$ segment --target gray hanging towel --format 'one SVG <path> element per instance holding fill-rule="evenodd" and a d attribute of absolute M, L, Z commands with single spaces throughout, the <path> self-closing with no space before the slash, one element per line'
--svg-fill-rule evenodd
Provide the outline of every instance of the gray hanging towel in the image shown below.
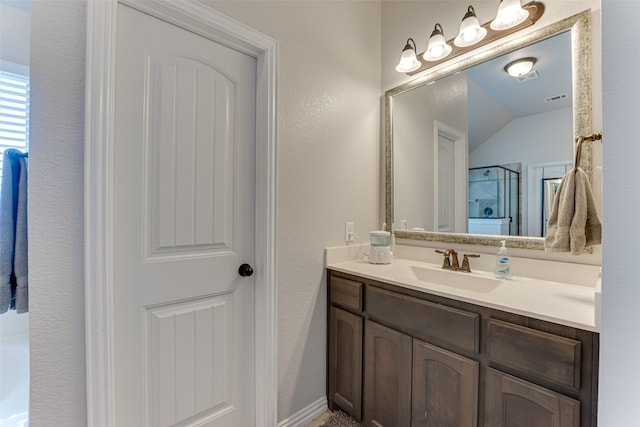
<path fill-rule="evenodd" d="M 18 313 L 28 312 L 28 251 L 27 228 L 27 167 L 28 162 L 24 153 L 15 149 L 7 149 L 4 153 L 3 161 L 2 184 L 0 191 L 0 313 L 4 313 L 10 308 L 15 308 Z"/>
<path fill-rule="evenodd" d="M 595 204 L 587 175 L 579 166 L 566 173 L 559 186 L 555 196 L 551 213 L 548 223 L 544 244 L 546 251 L 557 252 L 570 252 L 574 255 L 581 255 L 585 249 L 601 242 L 601 224 L 598 218 Z"/>

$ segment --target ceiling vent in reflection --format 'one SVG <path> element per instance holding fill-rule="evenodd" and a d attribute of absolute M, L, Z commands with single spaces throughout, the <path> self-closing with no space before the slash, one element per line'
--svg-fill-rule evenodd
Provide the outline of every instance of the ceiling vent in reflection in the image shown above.
<path fill-rule="evenodd" d="M 545 99 L 545 102 L 550 103 L 548 102 L 553 102 L 563 100 L 569 97 L 568 96 L 567 94 L 559 94 L 561 95 L 557 95 L 549 97 Z"/>
<path fill-rule="evenodd" d="M 518 83 L 522 83 L 539 78 L 539 74 L 536 70 L 532 70 L 526 74 L 519 76 L 514 76 L 514 78 Z"/>

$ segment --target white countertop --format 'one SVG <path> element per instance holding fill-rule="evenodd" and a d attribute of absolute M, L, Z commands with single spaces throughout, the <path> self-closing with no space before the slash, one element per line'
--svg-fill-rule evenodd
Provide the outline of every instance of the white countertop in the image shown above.
<path fill-rule="evenodd" d="M 593 286 L 588 286 L 527 277 L 515 276 L 509 280 L 501 280 L 497 287 L 487 292 L 478 292 L 471 290 L 446 286 L 442 284 L 427 282 L 398 273 L 412 266 L 433 269 L 439 269 L 441 265 L 407 258 L 396 259 L 390 264 L 379 265 L 371 264 L 364 260 L 341 260 L 332 256 L 327 256 L 326 267 L 333 270 L 432 294 L 560 324 L 599 333 L 599 325 L 596 321 L 597 301 L 596 295 L 599 291 L 594 280 Z M 471 273 L 461 272 L 451 272 L 451 274 L 461 274 L 473 277 L 494 279 L 493 273 L 478 270 Z"/>

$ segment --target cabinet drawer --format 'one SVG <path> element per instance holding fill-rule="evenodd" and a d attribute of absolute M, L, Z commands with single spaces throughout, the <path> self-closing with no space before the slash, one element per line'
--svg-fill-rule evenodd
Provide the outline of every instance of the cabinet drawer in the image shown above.
<path fill-rule="evenodd" d="M 370 317 L 382 323 L 393 326 L 410 335 L 446 348 L 453 348 L 475 353 L 479 352 L 479 334 L 480 316 L 477 314 L 426 301 L 378 288 L 367 286 L 366 309 Z"/>
<path fill-rule="evenodd" d="M 495 362 L 517 371 L 576 391 L 580 390 L 581 343 L 575 340 L 494 319 L 488 319 L 488 335 L 487 350 L 490 361 Z"/>
<path fill-rule="evenodd" d="M 331 276 L 330 281 L 330 299 L 331 303 L 362 312 L 362 283 L 334 276 Z"/>

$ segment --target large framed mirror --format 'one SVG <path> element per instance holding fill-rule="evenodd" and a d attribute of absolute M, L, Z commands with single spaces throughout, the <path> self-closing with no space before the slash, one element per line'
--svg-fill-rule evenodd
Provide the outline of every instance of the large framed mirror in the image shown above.
<path fill-rule="evenodd" d="M 512 248 L 543 249 L 545 222 L 552 196 L 553 182 L 574 166 L 575 137 L 592 133 L 591 40 L 591 10 L 586 11 L 487 49 L 481 49 L 461 59 L 453 59 L 436 70 L 426 71 L 414 79 L 385 93 L 385 162 L 386 176 L 385 219 L 398 238 L 496 246 L 503 240 Z M 535 58 L 534 69 L 523 76 L 513 77 L 507 74 L 505 65 L 522 58 Z M 584 144 L 579 165 L 592 177 L 592 144 Z"/>

